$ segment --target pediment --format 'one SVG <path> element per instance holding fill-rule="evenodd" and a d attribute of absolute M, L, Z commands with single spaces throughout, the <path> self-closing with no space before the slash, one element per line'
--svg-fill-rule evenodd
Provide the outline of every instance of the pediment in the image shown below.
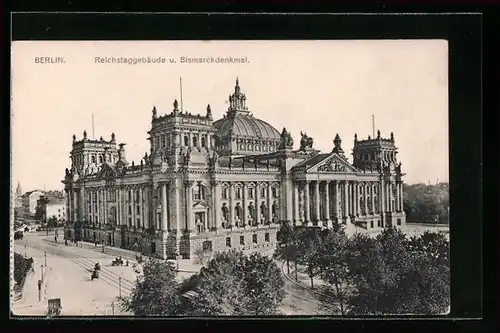
<path fill-rule="evenodd" d="M 102 179 L 110 181 L 111 180 L 115 180 L 117 177 L 116 171 L 112 169 L 109 165 L 105 164 L 104 164 L 101 169 L 97 176 L 98 179 Z"/>
<path fill-rule="evenodd" d="M 308 173 L 313 173 L 317 172 L 324 173 L 355 173 L 359 171 L 347 161 L 347 160 L 335 153 L 332 153 L 331 155 L 324 159 L 316 165 L 312 166 L 305 171 Z"/>
<path fill-rule="evenodd" d="M 193 209 L 207 209 L 208 207 L 208 203 L 205 201 L 199 201 L 201 202 L 197 202 L 193 207 Z"/>

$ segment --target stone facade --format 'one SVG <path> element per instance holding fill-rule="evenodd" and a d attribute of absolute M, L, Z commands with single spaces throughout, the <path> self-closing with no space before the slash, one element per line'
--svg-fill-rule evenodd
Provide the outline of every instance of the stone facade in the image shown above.
<path fill-rule="evenodd" d="M 82 141 L 73 136 L 72 165 L 64 178 L 68 221 L 65 237 L 102 242 L 114 246 L 132 249 L 164 258 L 180 255 L 189 259 L 200 248 L 222 251 L 233 248 L 247 250 L 276 246 L 276 235 L 281 223 L 327 228 L 334 223 L 343 223 L 348 231 L 405 225 L 405 217 L 402 207 L 403 194 L 401 164 L 397 162 L 393 134 L 389 140 L 378 137 L 354 141 L 353 164 L 349 163 L 342 150 L 340 136 L 335 137 L 333 150 L 329 153 L 321 153 L 313 148 L 313 139 L 302 133 L 300 149 L 294 151 L 292 137 L 285 129 L 280 133 L 269 124 L 254 117 L 249 113 L 246 100 L 237 80 L 227 113 L 221 120 L 214 122 L 209 104 L 205 115 L 194 115 L 180 110 L 176 100 L 171 113 L 160 116 L 154 106 L 152 113 L 152 126 L 149 132 L 150 150 L 137 165 L 126 161 L 124 143 L 117 146 L 114 133 L 109 140 L 89 140 L 85 132 Z"/>

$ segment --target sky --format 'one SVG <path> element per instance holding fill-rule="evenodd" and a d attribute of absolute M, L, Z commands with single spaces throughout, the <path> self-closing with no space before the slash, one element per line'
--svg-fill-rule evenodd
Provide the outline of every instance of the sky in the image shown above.
<path fill-rule="evenodd" d="M 150 128 L 153 105 L 160 115 L 172 112 L 174 99 L 180 100 L 179 78 L 182 77 L 183 109 L 187 112 L 204 114 L 209 103 L 215 120 L 221 118 L 228 109 L 228 95 L 233 92 L 237 76 L 251 113 L 274 126 L 280 133 L 284 126 L 293 136 L 295 148 L 299 147 L 301 130 L 314 139 L 314 148 L 327 152 L 332 150 L 334 137 L 338 133 L 342 140 L 342 147 L 352 162 L 351 152 L 355 132 L 360 140 L 372 135 L 372 114 L 375 118 L 375 127 L 386 139 L 393 132 L 407 183 L 448 181 L 448 45 L 446 40 L 325 40 L 321 41 L 20 41 L 12 42 L 11 67 L 12 182 L 14 189 L 20 181 L 23 191 L 35 189 L 63 189 L 64 168 L 70 168 L 70 154 L 73 133 L 80 140 L 85 129 L 92 138 L 92 113 L 94 117 L 95 138 L 110 139 L 111 133 L 115 133 L 117 142 L 126 142 L 127 160 L 138 162 L 149 149 L 148 132 Z M 246 57 L 249 62 L 240 64 L 181 63 L 181 57 L 211 57 Z M 96 63 L 96 57 L 140 57 L 165 58 L 165 63 L 145 63 L 132 65 L 120 63 Z M 64 63 L 36 63 L 36 57 L 63 57 Z"/>

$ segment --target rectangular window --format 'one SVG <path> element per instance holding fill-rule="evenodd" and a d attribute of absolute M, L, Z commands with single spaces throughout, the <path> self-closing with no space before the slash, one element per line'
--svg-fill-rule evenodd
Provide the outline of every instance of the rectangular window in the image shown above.
<path fill-rule="evenodd" d="M 374 227 L 374 223 L 372 220 L 370 223 L 370 227 L 373 228 Z"/>
<path fill-rule="evenodd" d="M 397 219 L 397 225 L 400 226 L 401 224 L 401 219 Z"/>
<path fill-rule="evenodd" d="M 222 188 L 222 199 L 228 199 L 228 189 L 229 188 L 226 187 Z"/>
<path fill-rule="evenodd" d="M 231 247 L 231 237 L 226 237 L 226 247 Z"/>
<path fill-rule="evenodd" d="M 270 241 L 270 234 L 269 233 L 265 233 L 265 241 L 268 242 Z"/>
<path fill-rule="evenodd" d="M 244 236 L 240 236 L 240 245 L 245 245 Z"/>
<path fill-rule="evenodd" d="M 136 209 L 136 213 L 138 214 L 142 213 L 140 211 L 140 206 L 137 206 Z"/>
<path fill-rule="evenodd" d="M 380 221 L 381 220 L 377 220 L 377 226 L 380 227 L 381 226 Z"/>
<path fill-rule="evenodd" d="M 129 226 L 129 228 L 132 224 L 132 219 L 133 218 L 129 217 L 129 222 L 128 220 L 129 224 L 128 222 Z"/>
<path fill-rule="evenodd" d="M 137 223 L 136 224 L 139 229 L 141 226 L 140 220 L 141 222 L 140 218 L 137 218 Z"/>
<path fill-rule="evenodd" d="M 241 199 L 241 187 L 240 189 L 239 187 L 235 189 L 235 193 L 236 199 Z"/>
<path fill-rule="evenodd" d="M 128 207 L 128 214 L 132 215 L 130 214 L 132 214 L 132 209 L 130 205 Z"/>
<path fill-rule="evenodd" d="M 274 187 L 272 189 L 272 194 L 274 198 L 277 198 L 278 197 L 277 193 L 277 189 L 278 188 Z"/>
<path fill-rule="evenodd" d="M 132 192 L 130 189 L 128 192 L 128 201 L 131 201 L 132 199 Z"/>
<path fill-rule="evenodd" d="M 89 222 L 92 223 L 92 216 L 89 216 Z"/>
<path fill-rule="evenodd" d="M 257 234 L 253 234 L 255 235 L 252 235 L 252 242 L 255 244 L 257 244 Z"/>
<path fill-rule="evenodd" d="M 248 191 L 249 199 L 253 199 L 254 197 L 254 188 L 249 188 Z"/>

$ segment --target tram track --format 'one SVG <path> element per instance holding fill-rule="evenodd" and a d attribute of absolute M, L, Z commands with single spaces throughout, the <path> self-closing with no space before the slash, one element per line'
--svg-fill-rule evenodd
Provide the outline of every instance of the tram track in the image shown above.
<path fill-rule="evenodd" d="M 51 247 L 45 247 L 38 244 L 26 244 L 30 247 L 36 250 L 44 252 L 70 261 L 82 268 L 89 273 L 89 279 L 92 272 L 97 261 L 104 259 L 102 256 L 90 258 L 75 254 L 66 253 L 64 250 L 57 246 Z M 121 295 L 126 296 L 130 294 L 136 283 L 124 277 L 117 273 L 112 271 L 101 265 L 101 269 L 99 273 L 99 279 L 118 290 L 121 290 Z"/>

